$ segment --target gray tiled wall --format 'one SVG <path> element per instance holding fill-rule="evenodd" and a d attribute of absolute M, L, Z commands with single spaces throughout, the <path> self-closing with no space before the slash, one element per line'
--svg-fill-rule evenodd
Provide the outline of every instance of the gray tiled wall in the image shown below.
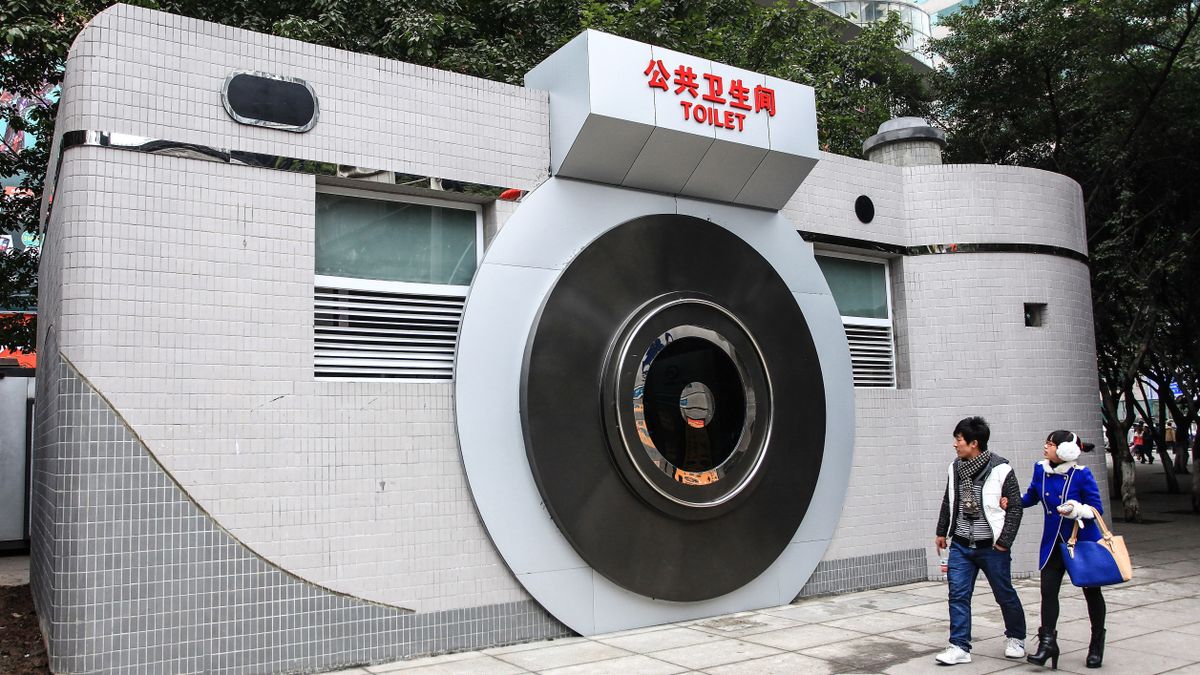
<path fill-rule="evenodd" d="M 908 549 L 841 559 L 821 561 L 799 595 L 800 598 L 891 586 L 927 579 L 926 556 L 924 549 Z"/>
<path fill-rule="evenodd" d="M 45 389 L 58 422 L 39 433 L 36 485 L 39 500 L 56 500 L 56 508 L 39 510 L 35 555 L 44 559 L 33 581 L 40 615 L 51 638 L 51 667 L 57 673 L 261 672 L 308 671 L 568 635 L 569 631 L 532 601 L 423 613 L 364 601 L 311 584 L 268 563 L 218 526 L 167 474 L 104 399 L 64 360 L 59 361 L 54 382 Z"/>

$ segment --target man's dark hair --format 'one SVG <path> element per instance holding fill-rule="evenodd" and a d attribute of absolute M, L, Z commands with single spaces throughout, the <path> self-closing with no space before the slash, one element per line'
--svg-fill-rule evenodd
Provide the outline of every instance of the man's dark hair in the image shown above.
<path fill-rule="evenodd" d="M 973 416 L 961 420 L 955 427 L 953 434 L 956 437 L 960 435 L 968 444 L 978 440 L 980 452 L 987 451 L 987 446 L 990 435 L 990 429 L 987 423 L 982 417 L 977 416 Z"/>

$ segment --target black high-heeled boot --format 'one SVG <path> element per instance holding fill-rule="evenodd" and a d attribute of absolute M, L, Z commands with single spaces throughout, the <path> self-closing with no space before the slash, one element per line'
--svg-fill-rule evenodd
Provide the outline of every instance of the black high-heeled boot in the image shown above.
<path fill-rule="evenodd" d="M 1034 653 L 1027 655 L 1027 661 L 1039 666 L 1044 665 L 1050 659 L 1052 669 L 1057 669 L 1057 664 L 1059 657 L 1059 647 L 1057 643 L 1057 631 L 1039 628 L 1038 633 L 1038 646 Z"/>
<path fill-rule="evenodd" d="M 1091 668 L 1097 668 L 1101 667 L 1103 659 L 1106 629 L 1093 629 L 1091 635 L 1091 639 L 1086 660 L 1086 667 Z"/>

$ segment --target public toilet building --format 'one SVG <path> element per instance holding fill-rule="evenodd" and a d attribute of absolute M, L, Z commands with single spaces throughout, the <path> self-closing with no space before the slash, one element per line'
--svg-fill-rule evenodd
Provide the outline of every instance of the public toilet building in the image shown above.
<path fill-rule="evenodd" d="M 932 542 L 957 420 L 980 413 L 992 423 L 992 444 L 1026 482 L 1047 431 L 1065 427 L 1099 439 L 1091 300 L 1080 187 L 1061 175 L 1013 167 L 941 165 L 939 134 L 912 119 L 890 123 L 866 144 L 872 162 L 819 152 L 812 88 L 590 30 L 570 42 L 513 86 L 117 4 L 101 13 L 81 32 L 68 58 L 50 170 L 42 260 L 32 509 L 32 586 L 55 673 L 305 672 L 568 635 L 586 635 L 789 603 L 798 597 L 906 583 L 939 575 Z M 1013 556 L 1018 576 L 1036 571 L 1034 522 L 1024 527 Z"/>

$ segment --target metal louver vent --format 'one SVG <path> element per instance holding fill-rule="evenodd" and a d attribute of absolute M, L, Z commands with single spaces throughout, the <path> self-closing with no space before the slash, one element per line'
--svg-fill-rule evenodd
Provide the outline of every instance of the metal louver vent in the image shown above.
<path fill-rule="evenodd" d="M 315 374 L 319 378 L 358 379 L 383 378 L 448 380 L 452 378 L 457 336 L 465 300 L 465 293 L 442 295 L 359 290 L 317 285 L 314 295 Z"/>
<path fill-rule="evenodd" d="M 848 322 L 844 324 L 850 350 L 854 383 L 854 387 L 895 387 L 893 338 L 891 326 L 852 324 Z"/>

